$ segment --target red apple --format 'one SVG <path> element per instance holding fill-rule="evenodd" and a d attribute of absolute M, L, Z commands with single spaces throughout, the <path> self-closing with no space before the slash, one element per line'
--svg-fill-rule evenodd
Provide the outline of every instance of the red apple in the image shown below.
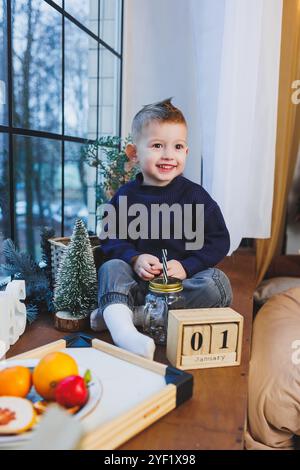
<path fill-rule="evenodd" d="M 88 399 L 89 393 L 85 378 L 77 375 L 73 375 L 67 377 L 59 382 L 55 390 L 55 398 L 58 403 L 63 406 L 67 408 L 71 408 L 75 406 L 82 406 L 86 403 Z"/>

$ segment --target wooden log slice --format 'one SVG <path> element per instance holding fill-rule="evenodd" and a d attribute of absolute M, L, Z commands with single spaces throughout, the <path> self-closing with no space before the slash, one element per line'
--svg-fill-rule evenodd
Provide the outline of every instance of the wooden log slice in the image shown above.
<path fill-rule="evenodd" d="M 89 326 L 89 316 L 86 315 L 76 316 L 71 315 L 71 313 L 67 311 L 58 311 L 55 315 L 55 320 L 54 324 L 55 328 L 61 331 L 74 332 L 86 330 Z"/>

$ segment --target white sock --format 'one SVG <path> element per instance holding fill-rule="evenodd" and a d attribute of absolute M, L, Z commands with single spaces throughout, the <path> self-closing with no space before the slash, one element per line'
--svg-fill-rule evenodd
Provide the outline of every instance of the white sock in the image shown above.
<path fill-rule="evenodd" d="M 124 349 L 152 360 L 155 349 L 155 344 L 153 339 L 138 332 L 133 323 L 133 313 L 127 305 L 120 303 L 111 304 L 106 307 L 103 312 L 103 317 L 106 324 L 116 345 Z"/>
<path fill-rule="evenodd" d="M 103 313 L 100 312 L 98 308 L 91 313 L 90 318 L 90 325 L 92 330 L 94 331 L 101 332 L 107 330 L 107 327 L 103 318 Z M 141 306 L 135 306 L 133 309 L 133 322 L 135 326 L 143 327 L 144 311 L 144 305 Z"/>

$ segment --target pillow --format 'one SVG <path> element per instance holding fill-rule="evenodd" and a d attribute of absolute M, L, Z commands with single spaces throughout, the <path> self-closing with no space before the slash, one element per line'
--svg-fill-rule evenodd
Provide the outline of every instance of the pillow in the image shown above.
<path fill-rule="evenodd" d="M 245 445 L 247 449 L 294 449 L 294 436 L 300 435 L 300 287 L 288 290 L 269 299 L 259 311 L 254 321 L 252 338 L 251 357 L 249 368 L 248 397 L 248 421 L 245 436 Z"/>
<path fill-rule="evenodd" d="M 275 277 L 262 281 L 255 291 L 254 294 L 254 299 L 257 304 L 262 305 L 270 298 L 274 295 L 278 294 L 292 288 L 296 287 L 300 287 L 300 277 Z"/>

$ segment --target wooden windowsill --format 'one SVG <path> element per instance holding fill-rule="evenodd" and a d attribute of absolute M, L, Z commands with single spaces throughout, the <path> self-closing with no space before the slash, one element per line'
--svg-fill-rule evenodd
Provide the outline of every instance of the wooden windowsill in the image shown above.
<path fill-rule="evenodd" d="M 247 397 L 247 382 L 252 322 L 253 296 L 255 277 L 255 258 L 252 253 L 248 253 L 237 251 L 231 256 L 224 259 L 217 267 L 223 270 L 228 276 L 232 285 L 234 298 L 231 307 L 244 316 L 244 328 L 241 366 L 195 370 L 191 371 L 194 377 L 194 388 L 193 397 L 123 445 L 121 450 L 146 449 L 144 450 L 165 449 L 181 450 L 188 449 L 243 449 L 243 434 L 246 415 Z M 65 333 L 55 330 L 53 326 L 53 317 L 49 314 L 43 314 L 32 325 L 28 326 L 25 332 L 16 344 L 12 346 L 7 355 L 7 358 L 64 337 Z M 157 347 L 154 360 L 167 364 L 164 347 Z M 108 332 L 97 334 L 88 329 L 86 333 L 111 343 L 111 338 Z"/>

